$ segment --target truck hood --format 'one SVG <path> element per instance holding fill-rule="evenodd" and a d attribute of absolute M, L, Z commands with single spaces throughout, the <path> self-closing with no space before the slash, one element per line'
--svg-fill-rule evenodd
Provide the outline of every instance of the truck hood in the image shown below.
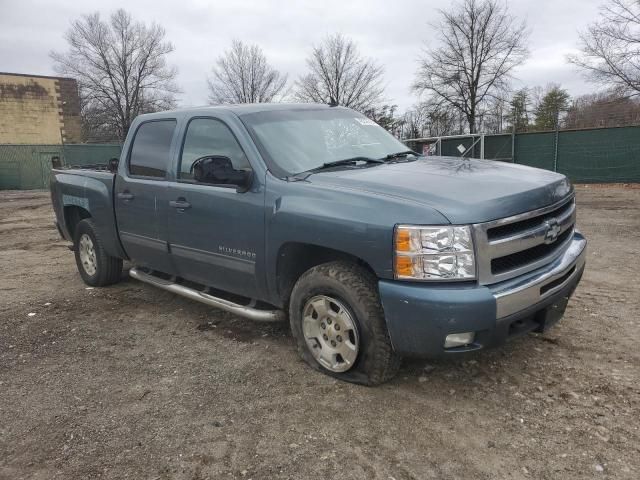
<path fill-rule="evenodd" d="M 368 167 L 315 173 L 306 179 L 315 185 L 345 190 L 358 190 L 370 194 L 393 197 L 425 205 L 438 211 L 454 224 L 478 223 L 511 216 L 555 203 L 570 193 L 571 185 L 564 175 L 540 169 L 503 162 L 452 157 L 428 157 L 414 161 L 393 163 Z"/>

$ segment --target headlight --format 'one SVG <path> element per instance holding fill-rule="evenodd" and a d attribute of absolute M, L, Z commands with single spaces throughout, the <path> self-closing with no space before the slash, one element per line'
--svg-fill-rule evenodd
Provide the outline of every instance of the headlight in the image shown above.
<path fill-rule="evenodd" d="M 395 246 L 394 275 L 398 279 L 433 280 L 466 280 L 475 278 L 475 262 L 472 236 L 469 226 L 436 226 L 430 227 L 398 225 L 395 230 Z"/>

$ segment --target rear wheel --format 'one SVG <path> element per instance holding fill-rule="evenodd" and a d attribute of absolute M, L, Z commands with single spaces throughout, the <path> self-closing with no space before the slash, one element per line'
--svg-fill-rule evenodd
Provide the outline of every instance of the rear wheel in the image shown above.
<path fill-rule="evenodd" d="M 355 263 L 338 261 L 324 264 L 311 268 L 300 277 L 293 289 L 290 302 L 290 319 L 292 332 L 297 342 L 298 351 L 304 360 L 317 370 L 345 381 L 374 386 L 389 380 L 396 374 L 400 364 L 400 358 L 392 349 L 377 289 L 376 278 L 369 272 Z"/>
<path fill-rule="evenodd" d="M 121 275 L 123 262 L 122 259 L 110 256 L 104 249 L 100 238 L 95 229 L 93 222 L 89 219 L 84 219 L 78 223 L 75 230 L 74 247 L 76 263 L 79 272 L 83 280 L 87 285 L 94 286 L 104 286 L 119 282 Z"/>

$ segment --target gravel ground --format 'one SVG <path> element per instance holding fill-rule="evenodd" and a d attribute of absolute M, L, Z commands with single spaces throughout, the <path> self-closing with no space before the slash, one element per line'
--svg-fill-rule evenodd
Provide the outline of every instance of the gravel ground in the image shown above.
<path fill-rule="evenodd" d="M 380 387 L 368 388 L 339 382 L 315 372 L 299 361 L 286 325 L 258 325 L 128 279 L 110 288 L 88 290 L 77 275 L 73 256 L 55 230 L 47 192 L 0 192 L 0 407 L 0 479 L 66 479 L 115 478 L 150 479 L 319 479 L 564 478 L 640 478 L 640 303 L 638 247 L 640 243 L 640 188 L 582 186 L 578 188 L 579 226 L 590 242 L 587 270 L 563 321 L 544 335 L 531 335 L 463 362 L 405 362 L 396 380 Z"/>

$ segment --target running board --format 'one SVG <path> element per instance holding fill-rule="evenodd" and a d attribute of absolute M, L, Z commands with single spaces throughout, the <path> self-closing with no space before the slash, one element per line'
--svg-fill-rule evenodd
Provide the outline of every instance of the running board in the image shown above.
<path fill-rule="evenodd" d="M 255 321 L 266 322 L 276 322 L 284 320 L 285 316 L 283 311 L 278 309 L 270 310 L 264 310 L 255 308 L 250 305 L 243 305 L 196 290 L 174 282 L 170 280 L 166 280 L 144 272 L 136 267 L 132 267 L 129 271 L 129 275 L 133 278 L 170 292 L 208 305 Z"/>

